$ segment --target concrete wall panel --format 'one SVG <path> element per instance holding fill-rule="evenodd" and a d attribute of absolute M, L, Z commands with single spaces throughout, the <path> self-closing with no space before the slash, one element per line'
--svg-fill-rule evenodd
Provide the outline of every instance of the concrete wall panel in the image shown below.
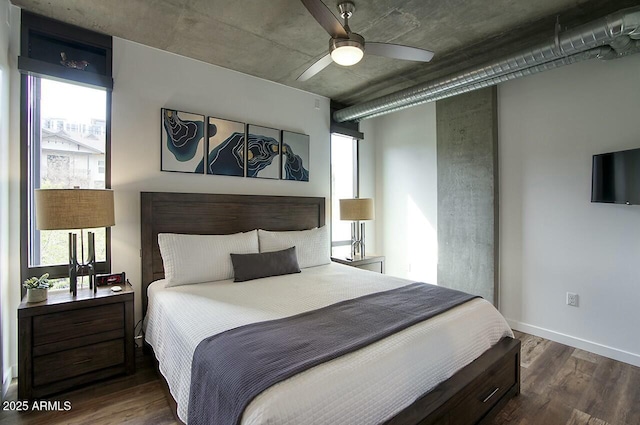
<path fill-rule="evenodd" d="M 438 224 L 438 284 L 444 286 L 479 295 L 496 305 L 497 299 L 497 208 L 497 113 L 496 88 L 492 87 L 438 101 L 436 105 L 437 138 Z"/>

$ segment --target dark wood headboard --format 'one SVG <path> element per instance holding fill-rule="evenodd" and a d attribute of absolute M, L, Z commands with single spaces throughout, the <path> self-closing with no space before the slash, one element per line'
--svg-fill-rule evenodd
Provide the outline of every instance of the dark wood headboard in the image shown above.
<path fill-rule="evenodd" d="M 142 297 L 143 315 L 147 312 L 147 287 L 155 280 L 164 278 L 163 264 L 157 240 L 158 233 L 205 234 L 229 234 L 248 231 L 259 228 L 267 230 L 303 230 L 325 225 L 325 199 L 317 197 L 304 197 L 212 194 L 156 192 L 141 192 L 141 236 L 142 258 Z"/>

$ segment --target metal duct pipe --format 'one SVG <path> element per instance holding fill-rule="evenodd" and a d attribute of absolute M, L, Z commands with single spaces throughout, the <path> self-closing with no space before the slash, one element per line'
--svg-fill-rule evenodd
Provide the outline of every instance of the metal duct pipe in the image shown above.
<path fill-rule="evenodd" d="M 557 34 L 555 38 L 549 42 L 477 68 L 469 69 L 456 74 L 418 85 L 369 101 L 334 112 L 333 118 L 337 121 L 357 121 L 422 103 L 424 99 L 444 93 L 463 86 L 513 73 L 534 66 L 542 64 L 612 42 L 618 37 L 625 36 L 635 39 L 640 37 L 640 6 L 616 12 L 591 22 Z"/>
<path fill-rule="evenodd" d="M 607 46 L 603 46 L 589 50 L 566 57 L 558 59 L 503 75 L 452 89 L 441 93 L 428 96 L 414 104 L 407 106 L 402 106 L 366 116 L 366 119 L 372 118 L 401 110 L 405 108 L 443 99 L 479 89 L 488 87 L 519 78 L 535 74 L 579 62 L 596 58 L 609 59 L 620 57 L 614 50 Z"/>
<path fill-rule="evenodd" d="M 640 40 L 636 40 L 633 48 L 628 49 L 622 53 L 618 53 L 609 46 L 603 46 L 563 58 L 503 75 L 499 77 L 481 81 L 429 97 L 412 106 L 439 100 L 479 89 L 484 88 L 515 79 L 535 74 L 579 62 L 592 59 L 609 60 L 621 58 L 630 54 L 640 53 Z M 406 106 L 384 112 L 367 116 L 366 119 L 373 118 L 406 108 Z"/>
<path fill-rule="evenodd" d="M 628 36 L 627 35 L 618 37 L 610 42 L 609 44 L 615 51 L 619 53 L 623 53 L 633 48 L 635 41 Z"/>
<path fill-rule="evenodd" d="M 633 38 L 631 43 L 625 46 L 624 50 L 615 50 L 615 48 L 612 48 L 611 51 L 604 55 L 597 58 L 599 59 L 606 60 L 617 59 L 631 54 L 640 53 L 640 40 L 633 40 Z"/>

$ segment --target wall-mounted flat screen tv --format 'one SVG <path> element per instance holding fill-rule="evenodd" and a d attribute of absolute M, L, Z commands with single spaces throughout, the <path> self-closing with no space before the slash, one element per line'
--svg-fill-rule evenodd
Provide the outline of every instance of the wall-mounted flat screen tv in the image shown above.
<path fill-rule="evenodd" d="M 592 202 L 625 204 L 630 205 L 636 205 L 640 204 L 640 148 L 637 149 L 594 155 L 592 169 Z"/>

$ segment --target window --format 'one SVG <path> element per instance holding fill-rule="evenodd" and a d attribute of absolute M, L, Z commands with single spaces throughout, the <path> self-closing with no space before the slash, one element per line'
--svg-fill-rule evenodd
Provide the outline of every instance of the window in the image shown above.
<path fill-rule="evenodd" d="M 110 93 L 105 90 L 91 88 L 72 83 L 32 76 L 23 76 L 23 82 L 26 87 L 24 110 L 27 116 L 26 161 L 25 168 L 27 180 L 26 207 L 28 212 L 26 226 L 27 245 L 26 272 L 30 276 L 49 272 L 52 278 L 68 276 L 68 230 L 37 230 L 35 221 L 34 190 L 41 188 L 105 188 L 105 174 L 108 170 L 107 111 Z M 108 268 L 109 233 L 106 228 L 84 230 L 82 234 L 84 241 L 84 263 L 87 255 L 87 231 L 95 232 L 97 272 L 106 272 Z M 55 283 L 55 288 L 68 287 L 68 279 L 61 279 Z M 78 256 L 82 255 L 78 246 Z M 82 129 L 91 129 L 87 133 Z"/>
<path fill-rule="evenodd" d="M 358 193 L 358 141 L 352 137 L 333 133 L 331 136 L 331 205 L 332 217 L 331 221 L 332 229 L 332 253 L 336 256 L 347 256 L 350 254 L 351 232 L 351 223 L 347 221 L 340 221 L 339 199 L 354 198 Z"/>

